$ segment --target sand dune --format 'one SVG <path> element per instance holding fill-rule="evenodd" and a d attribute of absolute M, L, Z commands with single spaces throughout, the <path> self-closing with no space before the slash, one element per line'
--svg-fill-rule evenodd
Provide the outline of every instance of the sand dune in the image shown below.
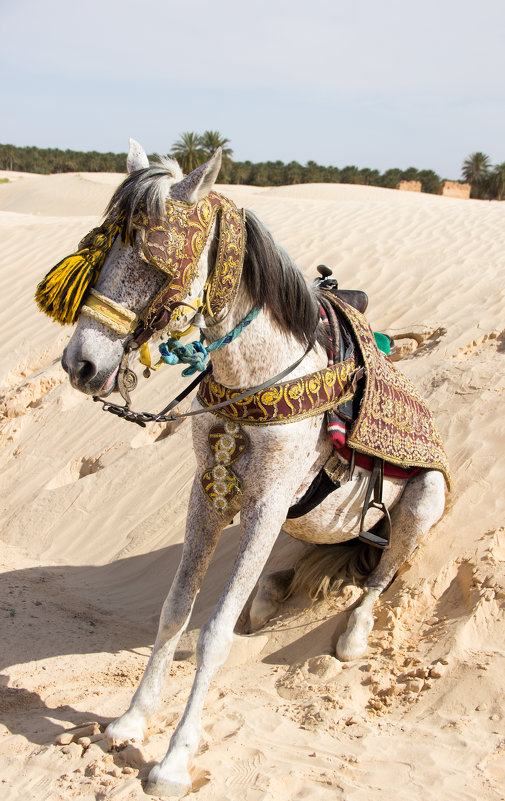
<path fill-rule="evenodd" d="M 505 549 L 504 445 L 505 337 L 503 306 L 505 267 L 505 204 L 460 200 L 360 186 L 303 185 L 277 188 L 225 187 L 232 199 L 255 210 L 311 279 L 321 261 L 331 266 L 342 287 L 364 288 L 370 296 L 369 318 L 375 329 L 419 335 L 405 340 L 402 368 L 415 382 L 433 410 L 447 445 L 455 485 L 444 517 L 380 601 L 368 658 L 321 677 L 310 658 L 331 653 L 359 591 L 349 586 L 338 598 L 311 606 L 297 596 L 262 633 L 238 640 L 210 692 L 204 715 L 205 742 L 194 760 L 195 788 L 201 801 L 302 801 L 386 799 L 498 801 L 504 797 Z M 104 723 L 123 711 L 148 659 L 161 603 L 180 556 L 186 507 L 194 466 L 187 421 L 170 431 L 160 425 L 144 430 L 102 414 L 95 403 L 71 389 L 58 362 L 69 332 L 38 313 L 32 298 L 36 283 L 98 220 L 120 176 L 88 174 L 41 176 L 0 173 L 13 180 L 0 186 L 0 392 L 2 473 L 1 528 L 0 772 L 3 799 L 140 799 L 149 764 L 160 758 L 183 709 L 194 671 L 191 643 L 219 595 L 237 545 L 237 527 L 225 530 L 167 685 L 166 717 L 139 752 L 112 756 L 98 746 L 54 745 L 56 733 L 87 719 Z M 138 386 L 135 407 L 158 409 L 184 382 L 176 368 L 166 368 Z M 300 545 L 281 534 L 269 564 L 288 567 Z"/>

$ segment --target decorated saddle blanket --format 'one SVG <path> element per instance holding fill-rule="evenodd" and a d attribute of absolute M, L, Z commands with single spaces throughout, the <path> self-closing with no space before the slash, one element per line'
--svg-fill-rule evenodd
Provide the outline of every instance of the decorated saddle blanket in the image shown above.
<path fill-rule="evenodd" d="M 361 401 L 357 418 L 351 425 L 344 448 L 354 450 L 365 457 L 377 457 L 383 459 L 387 464 L 411 475 L 414 468 L 427 468 L 441 470 L 450 489 L 450 477 L 448 461 L 436 424 L 431 413 L 415 387 L 410 381 L 387 357 L 377 346 L 373 332 L 365 317 L 358 311 L 328 292 L 324 293 L 351 328 L 359 351 L 358 359 L 365 367 Z M 395 470 L 386 470 L 391 475 L 395 475 Z M 367 470 L 367 463 L 363 461 L 363 465 Z"/>

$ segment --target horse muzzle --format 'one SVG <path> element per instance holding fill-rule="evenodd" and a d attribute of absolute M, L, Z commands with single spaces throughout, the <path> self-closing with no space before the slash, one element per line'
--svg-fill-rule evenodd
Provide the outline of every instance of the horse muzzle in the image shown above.
<path fill-rule="evenodd" d="M 91 357 L 86 358 L 71 358 L 65 348 L 61 362 L 63 368 L 68 375 L 71 386 L 87 395 L 93 395 L 108 396 L 116 387 L 116 381 L 119 368 L 119 365 L 112 370 L 105 368 L 100 368 Z"/>

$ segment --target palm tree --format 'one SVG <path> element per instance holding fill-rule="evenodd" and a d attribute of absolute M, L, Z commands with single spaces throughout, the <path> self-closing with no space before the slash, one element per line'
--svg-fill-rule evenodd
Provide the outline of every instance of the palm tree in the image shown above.
<path fill-rule="evenodd" d="M 495 166 L 493 172 L 488 177 L 486 184 L 490 197 L 502 201 L 505 196 L 505 162 Z"/>
<path fill-rule="evenodd" d="M 171 155 L 175 157 L 179 163 L 182 169 L 186 174 L 190 172 L 205 161 L 205 154 L 201 146 L 201 137 L 193 132 L 183 132 L 180 137 L 173 145 L 171 151 Z"/>
<path fill-rule="evenodd" d="M 475 197 L 480 198 L 485 180 L 489 172 L 490 164 L 489 156 L 481 152 L 476 152 L 469 155 L 465 160 L 462 167 L 462 174 L 465 180 L 472 185 L 472 193 Z"/>
<path fill-rule="evenodd" d="M 220 146 L 222 150 L 223 163 L 229 162 L 233 154 L 233 150 L 228 145 L 230 140 L 222 136 L 219 131 L 206 130 L 200 138 L 200 145 L 207 157 L 210 157 Z"/>

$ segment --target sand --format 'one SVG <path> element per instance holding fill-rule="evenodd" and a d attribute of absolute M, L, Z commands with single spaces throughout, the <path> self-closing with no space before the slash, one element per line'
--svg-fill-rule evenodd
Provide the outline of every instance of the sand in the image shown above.
<path fill-rule="evenodd" d="M 370 296 L 369 318 L 375 330 L 417 335 L 402 341 L 402 368 L 416 383 L 435 414 L 447 446 L 454 484 L 445 515 L 379 602 L 368 657 L 345 666 L 330 657 L 359 591 L 350 586 L 330 602 L 310 605 L 305 598 L 295 597 L 263 631 L 249 637 L 238 635 L 227 664 L 219 671 L 205 705 L 203 743 L 193 762 L 194 794 L 203 801 L 304 801 L 389 799 L 494 801 L 505 798 L 505 619 L 505 543 L 504 446 L 505 334 L 503 312 L 505 265 L 505 204 L 462 200 L 361 186 L 307 185 L 277 188 L 226 187 L 229 196 L 256 211 L 311 279 L 321 261 L 333 267 L 342 288 L 364 288 Z M 0 392 L 1 432 L 0 779 L 2 800 L 142 799 L 142 784 L 153 762 L 162 756 L 185 703 L 194 672 L 193 643 L 221 591 L 237 545 L 237 526 L 225 530 L 167 684 L 165 713 L 142 748 L 110 755 L 103 742 L 57 745 L 54 738 L 65 729 L 91 720 L 103 726 L 124 710 L 146 664 L 161 604 L 178 563 L 194 466 L 188 421 L 171 430 L 159 425 L 146 431 L 103 414 L 94 402 L 71 389 L 58 361 L 70 332 L 38 313 L 32 298 L 36 283 L 98 220 L 120 175 L 80 174 L 44 176 L 0 172 L 12 181 L 0 185 Z M 177 368 L 166 368 L 135 391 L 135 408 L 159 409 L 183 383 Z M 299 545 L 281 533 L 269 564 L 288 568 Z"/>

